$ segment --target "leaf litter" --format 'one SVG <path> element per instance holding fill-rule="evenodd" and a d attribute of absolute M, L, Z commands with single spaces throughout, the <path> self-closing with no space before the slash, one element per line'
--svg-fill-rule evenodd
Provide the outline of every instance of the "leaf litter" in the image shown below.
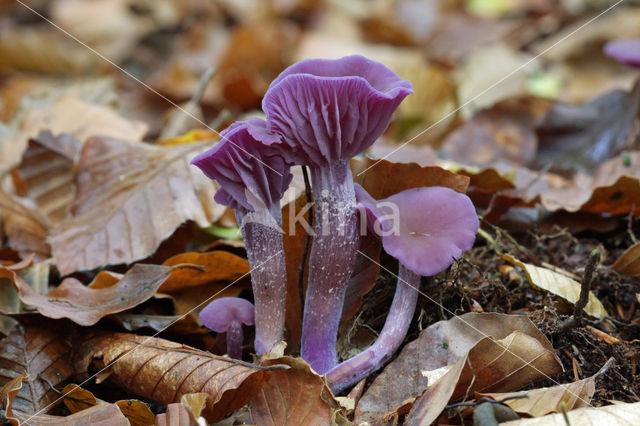
<path fill-rule="evenodd" d="M 487 395 L 524 417 L 510 424 L 570 424 L 632 421 L 639 415 L 638 359 L 640 286 L 638 281 L 639 117 L 637 74 L 603 55 L 601 46 L 611 40 L 637 37 L 638 5 L 624 5 L 602 16 L 529 64 L 514 79 L 475 99 L 478 93 L 604 10 L 605 5 L 579 0 L 571 5 L 548 2 L 439 1 L 433 0 L 339 4 L 325 1 L 266 2 L 257 8 L 220 0 L 208 5 L 95 1 L 102 18 L 96 20 L 80 2 L 54 2 L 37 10 L 179 104 L 196 99 L 183 133 L 164 138 L 179 111 L 140 87 L 19 5 L 3 5 L 0 80 L 0 278 L 4 337 L 0 342 L 0 413 L 13 423 L 46 424 L 200 424 L 222 420 L 229 422 L 347 424 L 353 422 L 417 424 L 470 422 Z M 482 239 L 445 273 L 423 280 L 418 310 L 404 344 L 384 368 L 357 385 L 348 396 L 333 395 L 325 382 L 298 355 L 305 271 L 299 272 L 308 235 L 300 223 L 285 238 L 287 269 L 286 355 L 250 361 L 252 330 L 243 343 L 245 362 L 224 358 L 225 341 L 200 327 L 196 313 L 211 297 L 251 297 L 246 256 L 241 243 L 221 240 L 237 230 L 230 210 L 212 200 L 217 186 L 188 165 L 192 157 L 218 142 L 214 131 L 246 113 L 254 114 L 270 82 L 290 63 L 308 57 L 339 57 L 354 52 L 380 61 L 413 83 L 416 93 L 400 106 L 387 132 L 364 157 L 352 160 L 353 177 L 378 199 L 411 188 L 442 185 L 471 196 L 489 239 Z M 351 279 L 338 342 L 341 354 L 354 355 L 369 346 L 381 329 L 393 294 L 395 264 L 373 240 L 363 240 L 355 274 Z M 572 328 L 564 327 L 580 294 L 587 260 L 594 248 L 601 253 L 583 316 Z M 282 207 L 284 219 L 299 215 L 307 200 L 303 196 Z M 214 68 L 217 72 L 198 94 L 201 77 Z"/>

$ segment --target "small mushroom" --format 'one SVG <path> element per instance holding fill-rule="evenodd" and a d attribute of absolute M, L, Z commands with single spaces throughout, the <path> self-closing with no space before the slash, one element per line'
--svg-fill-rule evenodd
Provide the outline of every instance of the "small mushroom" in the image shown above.
<path fill-rule="evenodd" d="M 381 238 L 386 252 L 397 258 L 399 262 L 398 279 L 393 301 L 382 330 L 373 345 L 357 355 L 339 364 L 327 373 L 327 380 L 333 391 L 337 393 L 357 382 L 382 366 L 398 348 L 407 334 L 417 303 L 421 275 L 429 276 L 437 274 L 446 268 L 465 251 L 473 246 L 479 223 L 473 204 L 467 196 L 443 187 L 430 187 L 409 189 L 377 202 L 357 183 L 355 189 L 360 208 L 369 228 Z"/>
<path fill-rule="evenodd" d="M 242 324 L 249 325 L 254 325 L 254 307 L 252 303 L 244 299 L 233 297 L 216 298 L 200 312 L 199 317 L 200 321 L 208 328 L 218 333 L 226 333 L 227 348 L 227 352 L 230 357 L 236 359 L 242 359 L 242 353 L 243 333 Z"/>
<path fill-rule="evenodd" d="M 251 279 L 255 302 L 256 332 L 254 345 L 257 355 L 267 353 L 284 338 L 286 299 L 286 269 L 281 226 L 280 200 L 292 179 L 290 168 L 275 148 L 257 141 L 250 133 L 250 128 L 256 131 L 267 126 L 261 119 L 250 119 L 245 121 L 235 122 L 221 133 L 222 140 L 211 149 L 195 157 L 192 163 L 201 169 L 206 176 L 217 181 L 219 188 L 214 196 L 217 202 L 235 209 L 237 221 L 241 228 L 251 269 Z"/>

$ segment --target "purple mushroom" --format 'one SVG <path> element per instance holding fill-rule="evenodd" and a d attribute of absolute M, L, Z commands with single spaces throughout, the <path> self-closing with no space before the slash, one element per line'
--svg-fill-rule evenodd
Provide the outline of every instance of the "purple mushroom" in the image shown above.
<path fill-rule="evenodd" d="M 385 250 L 399 260 L 399 271 L 395 295 L 383 329 L 373 345 L 354 357 L 343 362 L 327 373 L 328 383 L 334 392 L 339 392 L 376 370 L 396 351 L 404 339 L 409 328 L 416 306 L 421 275 L 434 275 L 445 269 L 465 251 L 473 246 L 479 223 L 473 204 L 467 196 L 443 187 L 432 187 L 409 189 L 377 202 L 358 184 L 356 190 L 359 205 L 363 208 L 368 227 L 381 237 Z"/>
<path fill-rule="evenodd" d="M 201 311 L 199 315 L 200 321 L 208 328 L 218 333 L 226 333 L 227 348 L 227 352 L 230 357 L 236 359 L 242 359 L 242 354 L 243 332 L 242 325 L 254 325 L 254 306 L 248 301 L 244 299 L 233 297 L 227 297 L 214 300 Z"/>
<path fill-rule="evenodd" d="M 634 39 L 626 39 L 614 40 L 607 43 L 604 48 L 605 54 L 620 62 L 633 67 L 640 68 L 640 38 Z"/>
<path fill-rule="evenodd" d="M 255 349 L 258 354 L 268 353 L 272 347 L 283 339 L 286 301 L 286 270 L 281 227 L 281 213 L 279 201 L 292 179 L 290 168 L 279 154 L 277 149 L 264 144 L 254 139 L 248 131 L 248 126 L 257 129 L 266 127 L 264 121 L 257 119 L 235 123 L 221 133 L 222 140 L 215 146 L 206 152 L 197 156 L 192 163 L 201 169 L 208 178 L 215 179 L 220 187 L 216 193 L 215 200 L 236 210 L 236 217 L 242 231 L 251 268 L 251 277 L 255 303 L 256 330 Z"/>
<path fill-rule="evenodd" d="M 410 82 L 402 79 L 383 65 L 360 56 L 351 56 L 336 60 L 316 59 L 302 61 L 289 67 L 272 82 L 263 100 L 263 109 L 267 115 L 268 129 L 250 128 L 252 135 L 266 144 L 277 145 L 289 163 L 310 166 L 317 221 L 314 225 L 314 238 L 309 261 L 309 280 L 304 309 L 301 349 L 302 357 L 319 373 L 324 373 L 337 364 L 336 347 L 337 334 L 344 298 L 346 283 L 352 272 L 359 243 L 355 194 L 349 160 L 369 147 L 386 129 L 397 106 L 413 90 Z"/>

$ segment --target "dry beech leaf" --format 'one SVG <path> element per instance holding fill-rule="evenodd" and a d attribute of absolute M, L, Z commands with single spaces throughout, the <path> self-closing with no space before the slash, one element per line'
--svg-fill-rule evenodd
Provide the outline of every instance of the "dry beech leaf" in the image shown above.
<path fill-rule="evenodd" d="M 523 398 L 508 400 L 503 403 L 519 414 L 525 414 L 532 417 L 539 417 L 547 414 L 564 410 L 568 411 L 579 408 L 590 406 L 590 402 L 595 392 L 595 382 L 592 376 L 585 379 L 571 383 L 544 388 L 538 388 L 526 391 L 503 393 L 481 393 L 477 394 L 478 398 L 486 396 L 498 400 L 513 397 L 521 397 Z"/>
<path fill-rule="evenodd" d="M 169 277 L 161 286 L 158 291 L 169 293 L 173 291 L 180 290 L 216 281 L 225 281 L 232 282 L 244 277 L 249 273 L 250 268 L 247 260 L 226 251 L 218 250 L 213 252 L 202 253 L 190 252 L 177 255 L 166 260 L 162 265 L 171 266 L 182 264 L 193 264 L 203 267 L 204 271 L 199 271 L 191 269 L 178 269 L 173 271 Z"/>
<path fill-rule="evenodd" d="M 618 272 L 627 275 L 635 276 L 640 275 L 640 243 L 636 243 L 625 251 L 616 261 L 611 267 Z"/>
<path fill-rule="evenodd" d="M 61 392 L 64 397 L 63 401 L 65 405 L 71 413 L 75 413 L 91 407 L 97 405 L 99 402 L 91 392 L 78 386 L 77 384 L 68 384 L 63 388 Z"/>
<path fill-rule="evenodd" d="M 437 166 L 427 167 L 422 167 L 414 163 L 394 163 L 384 160 L 375 160 L 366 157 L 360 160 L 352 159 L 351 166 L 355 182 L 363 186 L 374 199 L 382 199 L 407 189 L 429 186 L 444 186 L 464 194 L 469 183 L 469 178 L 449 171 Z"/>
<path fill-rule="evenodd" d="M 5 418 L 14 426 L 18 426 L 20 424 L 18 419 L 13 416 L 13 400 L 21 389 L 23 384 L 28 378 L 28 373 L 22 373 L 5 383 L 3 387 L 0 390 L 0 406 L 4 411 Z"/>
<path fill-rule="evenodd" d="M 205 393 L 193 393 L 182 395 L 180 403 L 190 408 L 196 418 L 200 417 L 201 412 L 205 408 L 207 400 L 209 397 L 209 395 Z"/>
<path fill-rule="evenodd" d="M 566 414 L 569 425 L 592 426 L 636 426 L 640 417 L 640 402 L 635 403 L 621 403 L 600 407 L 593 407 L 581 408 L 567 412 Z M 527 419 L 523 419 L 501 423 L 501 426 L 567 426 L 567 421 L 562 413 L 556 413 L 537 418 Z"/>
<path fill-rule="evenodd" d="M 71 361 L 71 343 L 69 334 L 64 334 L 60 327 L 51 324 L 45 328 L 28 326 L 18 324 L 12 331 L 10 335 L 0 342 L 0 385 L 3 386 L 20 375 L 27 374 L 26 380 L 13 400 L 12 409 L 15 417 L 29 416 L 46 408 L 60 397 L 57 388 L 75 373 L 74 367 Z"/>
<path fill-rule="evenodd" d="M 0 267 L 0 277 L 6 277 L 13 281 L 23 303 L 34 306 L 43 315 L 50 318 L 67 318 L 83 326 L 93 325 L 106 315 L 123 311 L 137 305 L 153 296 L 158 288 L 169 276 L 173 270 L 186 267 L 195 267 L 190 265 L 180 265 L 173 267 L 169 267 L 158 265 L 150 265 L 136 264 L 129 270 L 117 284 L 110 287 L 98 289 L 88 288 L 74 278 L 66 278 L 60 286 L 56 287 L 45 296 L 38 294 L 18 276 L 5 268 Z"/>
<path fill-rule="evenodd" d="M 102 403 L 78 412 L 69 416 L 64 417 L 48 415 L 38 415 L 29 419 L 29 425 L 36 426 L 58 425 L 65 426 L 84 426 L 89 425 L 112 426 L 130 426 L 129 421 L 115 404 L 108 404 Z"/>
<path fill-rule="evenodd" d="M 29 140 L 28 146 L 23 155 L 21 163 L 12 173 L 13 181 L 19 195 L 27 197 L 34 201 L 38 207 L 38 211 L 54 225 L 58 224 L 67 217 L 69 207 L 73 200 L 75 191 L 74 182 L 73 159 L 80 148 L 81 142 L 66 133 L 54 138 L 50 131 L 43 131 L 34 139 Z"/>
<path fill-rule="evenodd" d="M 89 269 L 108 264 L 128 263 L 151 255 L 165 238 L 170 236 L 180 224 L 191 219 L 203 227 L 208 226 L 223 214 L 225 207 L 215 204 L 211 196 L 216 188 L 214 183 L 188 164 L 191 158 L 212 144 L 205 142 L 166 147 L 160 147 L 108 138 L 92 137 L 85 143 L 79 155 L 76 180 L 77 192 L 72 208 L 73 216 L 54 230 L 51 239 L 52 250 L 62 274 Z"/>
<path fill-rule="evenodd" d="M 18 132 L 8 141 L 3 145 L 5 148 L 3 161 L 12 164 L 18 163 L 29 139 L 35 138 L 44 130 L 49 130 L 54 137 L 66 133 L 81 142 L 94 135 L 102 135 L 106 137 L 121 138 L 134 141 L 141 140 L 147 129 L 147 124 L 140 122 L 134 122 L 121 117 L 112 108 L 87 102 L 70 95 L 65 95 L 58 98 L 46 107 L 32 109 L 26 112 L 20 124 Z"/>
<path fill-rule="evenodd" d="M 124 416 L 128 419 L 131 426 L 147 426 L 155 423 L 155 417 L 154 415 L 146 404 L 138 400 L 131 399 L 129 400 L 120 400 L 115 403 L 119 408 Z"/>
<path fill-rule="evenodd" d="M 249 403 L 246 421 L 250 424 L 264 425 L 268 424 L 281 425 L 291 425 L 310 424 L 314 425 L 329 424 L 347 424 L 342 417 L 341 408 L 328 387 L 324 378 L 313 371 L 305 361 L 300 358 L 284 357 L 265 361 L 264 365 L 275 365 L 284 364 L 292 367 L 286 370 L 274 371 L 269 380 L 262 388 L 261 392 L 253 399 Z"/>
<path fill-rule="evenodd" d="M 167 340 L 123 333 L 88 331 L 83 340 L 83 344 L 76 352 L 74 361 L 78 368 L 85 372 L 91 367 L 100 370 L 108 366 L 111 373 L 106 379 L 127 391 L 149 400 L 164 404 L 180 401 L 181 395 L 198 392 L 208 393 L 209 397 L 203 416 L 211 422 L 221 420 L 226 414 L 243 406 L 259 391 L 262 385 L 270 377 L 266 368 L 227 358 L 218 356 Z"/>
<path fill-rule="evenodd" d="M 347 321 L 352 318 L 359 310 L 362 305 L 362 298 L 374 287 L 380 271 L 380 258 L 382 246 L 381 241 L 378 237 L 370 235 L 361 236 L 359 251 L 357 255 L 353 273 L 347 284 L 341 322 Z"/>
<path fill-rule="evenodd" d="M 46 241 L 48 234 L 49 226 L 46 220 L 38 213 L 20 202 L 16 199 L 0 191 L 0 216 L 2 220 L 0 223 L 0 227 L 4 226 L 4 232 L 7 236 L 9 240 L 9 247 L 15 250 L 23 257 L 33 253 L 40 260 L 50 257 L 50 248 Z"/>
<path fill-rule="evenodd" d="M 436 419 L 450 400 L 460 399 L 469 391 L 484 389 L 508 391 L 515 390 L 534 381 L 561 371 L 561 366 L 550 343 L 528 318 L 523 316 L 489 313 L 468 313 L 445 321 L 440 321 L 423 330 L 418 339 L 406 345 L 398 357 L 385 368 L 364 394 L 357 405 L 355 421 L 381 424 L 400 414 L 406 414 L 413 406 L 411 417 L 415 423 L 429 424 Z"/>
<path fill-rule="evenodd" d="M 567 276 L 549 269 L 522 262 L 510 255 L 506 254 L 498 254 L 505 260 L 523 269 L 531 285 L 549 292 L 564 299 L 570 303 L 574 304 L 578 301 L 581 288 L 581 284 Z M 601 318 L 609 315 L 602 304 L 593 293 L 590 292 L 588 302 L 583 311 L 596 318 Z"/>
<path fill-rule="evenodd" d="M 155 417 L 155 426 L 199 426 L 197 419 L 189 407 L 181 403 L 172 403 L 167 405 L 166 413 L 160 414 Z"/>

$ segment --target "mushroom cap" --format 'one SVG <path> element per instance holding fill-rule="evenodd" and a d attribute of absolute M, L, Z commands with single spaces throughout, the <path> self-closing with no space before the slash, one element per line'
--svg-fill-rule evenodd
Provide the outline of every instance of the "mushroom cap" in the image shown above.
<path fill-rule="evenodd" d="M 355 54 L 335 60 L 329 59 L 307 59 L 290 66 L 273 81 L 263 99 L 262 105 L 267 117 L 270 131 L 280 135 L 283 154 L 290 163 L 321 166 L 340 159 L 348 159 L 362 152 L 376 141 L 388 126 L 395 109 L 404 98 L 414 91 L 410 82 L 402 79 L 384 65 Z M 265 144 L 275 142 L 264 139 Z"/>
<path fill-rule="evenodd" d="M 227 332 L 229 326 L 232 321 L 240 322 L 246 325 L 254 325 L 254 305 L 250 302 L 244 299 L 235 297 L 224 297 L 215 299 L 204 308 L 199 314 L 199 318 L 203 325 L 212 330 L 219 333 Z"/>
<path fill-rule="evenodd" d="M 385 251 L 396 258 L 408 269 L 420 275 L 429 276 L 437 274 L 446 268 L 465 251 L 472 248 L 479 225 L 478 218 L 471 200 L 465 195 L 445 187 L 428 187 L 409 189 L 393 195 L 385 199 L 376 201 L 361 186 L 356 184 L 356 197 L 359 204 L 365 211 L 368 227 L 381 237 Z"/>
<path fill-rule="evenodd" d="M 266 123 L 258 118 L 235 122 L 221 133 L 221 141 L 210 149 L 194 158 L 192 163 L 201 169 L 205 175 L 211 179 L 215 179 L 220 187 L 216 193 L 215 199 L 218 203 L 246 211 L 254 211 L 270 207 L 278 203 L 291 182 L 290 166 L 286 163 L 275 147 L 268 146 L 257 140 L 251 134 L 248 128 L 255 128 L 257 133 L 266 127 Z"/>
<path fill-rule="evenodd" d="M 634 39 L 626 39 L 614 40 L 607 43 L 604 48 L 604 51 L 606 55 L 611 57 L 620 62 L 630 66 L 640 68 L 640 38 Z"/>

